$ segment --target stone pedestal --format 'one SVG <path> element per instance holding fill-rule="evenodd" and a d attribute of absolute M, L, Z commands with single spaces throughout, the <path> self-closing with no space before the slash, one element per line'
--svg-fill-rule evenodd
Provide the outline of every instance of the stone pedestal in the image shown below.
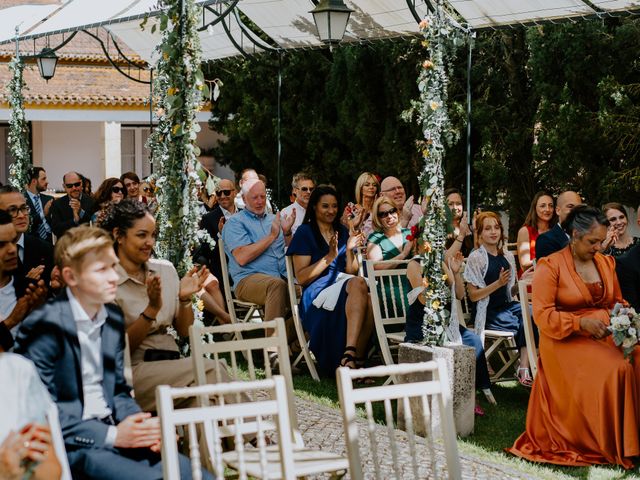
<path fill-rule="evenodd" d="M 464 345 L 455 345 L 444 347 L 432 347 L 407 343 L 402 343 L 399 348 L 399 363 L 413 363 L 429 361 L 441 358 L 445 360 L 449 377 L 449 384 L 452 395 L 454 420 L 457 434 L 462 437 L 470 435 L 474 429 L 475 385 L 475 349 Z M 425 436 L 425 431 L 421 415 L 418 411 L 418 403 L 412 401 L 412 414 L 414 429 L 417 434 Z M 437 438 L 441 436 L 440 421 L 440 415 L 437 402 L 433 402 L 432 415 L 432 423 L 433 435 Z M 430 380 L 431 374 L 420 375 L 403 376 L 398 377 L 398 383 L 420 380 Z M 402 406 L 398 404 L 398 427 L 404 429 Z"/>

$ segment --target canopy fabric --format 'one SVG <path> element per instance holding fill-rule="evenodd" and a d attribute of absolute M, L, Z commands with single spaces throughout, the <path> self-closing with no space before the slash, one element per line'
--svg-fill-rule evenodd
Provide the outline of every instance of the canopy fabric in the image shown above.
<path fill-rule="evenodd" d="M 0 44 L 14 39 L 14 26 L 20 24 L 20 40 L 100 26 L 108 28 L 147 61 L 153 62 L 153 52 L 160 39 L 159 35 L 150 33 L 150 27 L 142 31 L 140 24 L 143 16 L 157 14 L 156 0 L 60 0 L 58 4 L 40 5 L 24 5 L 0 10 L 3 20 L 0 30 Z M 314 7 L 312 0 L 239 0 L 233 13 L 221 22 L 200 33 L 204 60 L 218 59 L 240 54 L 251 54 L 269 49 L 312 48 L 321 46 L 310 10 Z M 519 24 L 529 24 L 543 21 L 630 11 L 640 13 L 640 0 L 445 0 L 446 5 L 458 13 L 464 23 L 473 29 L 494 28 Z M 345 42 L 364 41 L 397 36 L 415 35 L 417 31 L 416 19 L 410 5 L 414 7 L 416 16 L 421 19 L 428 11 L 425 0 L 344 0 L 353 11 L 344 40 Z M 232 0 L 196 0 L 203 8 L 203 25 L 207 25 L 215 15 L 212 11 L 225 11 Z M 245 15 L 273 41 L 273 46 L 267 44 L 239 23 L 240 12 Z"/>

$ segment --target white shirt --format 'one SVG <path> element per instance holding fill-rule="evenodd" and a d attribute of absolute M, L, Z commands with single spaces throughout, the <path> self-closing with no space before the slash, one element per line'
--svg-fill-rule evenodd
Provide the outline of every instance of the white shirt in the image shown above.
<path fill-rule="evenodd" d="M 31 200 L 34 205 L 37 203 L 40 204 L 40 215 L 39 215 L 41 220 L 48 225 L 47 221 L 44 214 L 44 206 L 42 203 L 41 198 L 39 194 L 33 194 L 31 191 L 27 190 L 27 194 L 28 194 Z M 32 213 L 36 213 L 38 212 L 34 212 Z"/>
<path fill-rule="evenodd" d="M 24 246 L 25 238 L 24 234 L 21 234 L 19 239 L 16 244 L 18 252 L 18 256 L 21 262 L 24 263 Z"/>
<path fill-rule="evenodd" d="M 103 367 L 101 330 L 107 318 L 107 310 L 103 305 L 94 319 L 90 318 L 84 309 L 71 292 L 69 288 L 66 288 L 69 302 L 76 325 L 81 354 L 81 365 L 83 392 L 84 399 L 83 420 L 94 418 L 102 419 L 112 413 L 105 400 L 103 386 Z M 117 432 L 116 426 L 110 426 L 105 443 L 113 445 Z"/>
<path fill-rule="evenodd" d="M 227 220 L 238 211 L 238 209 L 233 213 L 225 209 L 221 206 L 220 207 L 220 208 L 224 216 L 225 220 Z"/>
<path fill-rule="evenodd" d="M 294 222 L 291 228 L 291 233 L 294 234 L 297 229 L 302 223 L 307 210 L 296 201 L 282 210 L 281 213 L 283 215 L 290 216 L 295 209 L 296 213 L 296 217 Z"/>

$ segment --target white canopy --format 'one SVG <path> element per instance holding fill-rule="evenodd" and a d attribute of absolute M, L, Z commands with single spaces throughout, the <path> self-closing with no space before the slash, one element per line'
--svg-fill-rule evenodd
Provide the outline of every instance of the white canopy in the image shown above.
<path fill-rule="evenodd" d="M 40 5 L 24 5 L 0 10 L 3 20 L 0 29 L 0 44 L 14 39 L 16 25 L 20 25 L 21 40 L 100 26 L 108 28 L 144 59 L 151 61 L 153 51 L 159 40 L 159 35 L 150 33 L 150 25 L 143 31 L 140 26 L 143 16 L 158 14 L 154 9 L 157 0 L 60 0 L 60 4 Z M 204 59 L 224 58 L 242 53 L 250 54 L 273 48 L 311 48 L 321 46 L 310 10 L 315 7 L 311 0 L 239 0 L 232 13 L 222 21 L 201 32 Z M 627 11 L 640 13 L 640 0 L 444 0 L 447 6 L 458 13 L 463 22 L 473 29 L 494 28 L 519 24 L 528 24 L 576 17 L 606 15 Z M 426 0 L 344 0 L 353 11 L 344 40 L 348 42 L 369 40 L 417 34 L 416 17 L 421 18 L 428 12 Z M 231 0 L 197 0 L 203 10 L 203 26 L 229 7 Z M 240 13 L 246 16 L 273 41 L 273 45 L 266 44 L 240 22 Z"/>

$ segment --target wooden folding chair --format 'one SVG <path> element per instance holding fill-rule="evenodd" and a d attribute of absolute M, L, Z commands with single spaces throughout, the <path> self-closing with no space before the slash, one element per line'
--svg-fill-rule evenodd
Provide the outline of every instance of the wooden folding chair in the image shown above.
<path fill-rule="evenodd" d="M 522 311 L 525 337 L 529 362 L 529 368 L 533 379 L 535 379 L 537 372 L 538 353 L 535 341 L 534 329 L 531 308 L 532 295 L 530 291 L 531 282 L 519 281 L 518 283 L 519 299 Z"/>
<path fill-rule="evenodd" d="M 516 364 L 519 360 L 519 355 L 515 340 L 515 336 L 513 332 L 485 329 L 481 335 L 481 339 L 485 348 L 485 355 L 490 368 L 490 379 L 491 383 L 514 380 L 515 376 L 511 373 L 516 369 Z M 498 367 L 497 371 L 491 362 L 498 360 Z"/>
<path fill-rule="evenodd" d="M 296 472 L 301 471 L 333 472 L 338 473 L 346 470 L 348 459 L 330 453 L 306 449 L 298 424 L 293 388 L 284 320 L 278 317 L 274 320 L 260 323 L 234 324 L 200 328 L 192 326 L 190 330 L 190 343 L 196 379 L 199 385 L 207 384 L 204 362 L 205 356 L 210 356 L 219 365 L 224 356 L 228 356 L 230 364 L 229 373 L 232 379 L 237 380 L 245 379 L 256 380 L 262 374 L 257 370 L 254 360 L 254 352 L 264 360 L 264 377 L 273 378 L 272 359 L 276 358 L 281 376 L 285 379 L 285 388 L 287 395 L 291 440 L 294 446 L 294 461 Z M 202 343 L 202 336 L 208 333 L 216 334 L 233 333 L 249 334 L 261 334 L 256 338 L 248 338 L 242 339 L 243 335 L 235 335 L 235 339 L 225 340 L 212 343 Z M 247 359 L 246 371 L 239 367 L 237 353 Z M 206 397 L 200 397 L 201 403 L 205 406 L 208 402 Z M 267 331 L 273 331 L 272 336 L 266 336 Z M 222 433 L 231 434 L 223 429 Z M 314 473 L 304 473 L 309 476 Z"/>
<path fill-rule="evenodd" d="M 221 263 L 222 281 L 224 290 L 224 294 L 228 312 L 231 318 L 232 323 L 236 323 L 240 322 L 244 323 L 249 321 L 257 314 L 264 318 L 262 314 L 263 306 L 251 302 L 247 302 L 234 298 L 231 288 L 229 277 L 227 259 L 224 248 L 223 240 L 220 236 L 218 239 L 220 259 Z"/>
<path fill-rule="evenodd" d="M 428 362 L 382 366 L 353 370 L 341 366 L 336 373 L 348 455 L 350 479 L 364 480 L 363 465 L 373 463 L 375 478 L 368 473 L 367 478 L 385 479 L 390 478 L 402 479 L 409 478 L 438 478 L 438 468 L 434 443 L 434 426 L 432 422 L 432 409 L 437 406 L 449 479 L 461 479 L 461 469 L 457 447 L 451 395 L 448 384 L 446 365 L 443 359 Z M 424 374 L 431 374 L 431 380 L 391 385 L 353 388 L 353 380 L 363 378 Z M 405 445 L 399 450 L 397 438 L 405 433 L 395 430 L 392 400 L 403 406 L 403 416 L 407 431 L 408 451 Z M 411 409 L 418 413 L 427 436 L 424 443 L 428 451 L 426 456 L 421 452 L 422 447 L 416 439 L 414 422 Z M 375 402 L 383 403 L 386 429 L 377 425 L 373 415 Z M 366 432 L 359 432 L 356 407 L 363 404 L 367 420 Z M 384 451 L 379 451 L 381 443 L 385 445 Z M 367 461 L 363 462 L 363 456 L 367 456 Z"/>
<path fill-rule="evenodd" d="M 299 303 L 300 299 L 297 293 L 298 291 L 295 282 L 295 273 L 291 256 L 285 256 L 287 275 L 287 280 L 288 292 L 291 304 L 292 315 L 298 341 L 302 350 L 293 363 L 293 367 L 297 366 L 303 358 L 313 379 L 318 382 L 320 381 L 313 356 L 309 349 L 309 343 L 306 338 L 299 312 Z"/>
<path fill-rule="evenodd" d="M 383 360 L 386 365 L 394 365 L 392 349 L 397 350 L 398 344 L 403 342 L 405 335 L 404 326 L 406 322 L 406 298 L 407 292 L 405 286 L 406 270 L 409 260 L 397 261 L 378 261 L 366 260 L 367 280 L 370 293 L 376 333 Z M 391 265 L 393 268 L 376 270 L 375 265 Z"/>
<path fill-rule="evenodd" d="M 294 480 L 296 476 L 294 462 L 293 445 L 291 441 L 286 388 L 284 378 L 279 375 L 269 379 L 250 382 L 235 382 L 193 387 L 173 388 L 165 385 L 156 387 L 156 400 L 161 424 L 163 473 L 166 479 L 181 479 L 176 439 L 176 427 L 183 427 L 189 439 L 192 476 L 194 480 L 202 478 L 202 462 L 198 440 L 197 426 L 204 429 L 208 452 L 217 478 L 225 478 L 225 465 L 237 471 L 239 479 L 256 478 L 278 478 Z M 203 397 L 215 397 L 216 404 L 192 408 L 176 409 L 174 405 L 175 398 Z M 249 402 L 225 403 L 225 397 L 236 396 L 248 391 L 264 393 L 266 397 Z M 221 425 L 231 427 L 235 450 L 223 452 L 222 441 L 226 436 L 221 429 Z M 246 434 L 255 434 L 256 449 L 245 445 Z M 276 445 L 266 446 L 271 434 L 277 441 Z"/>

